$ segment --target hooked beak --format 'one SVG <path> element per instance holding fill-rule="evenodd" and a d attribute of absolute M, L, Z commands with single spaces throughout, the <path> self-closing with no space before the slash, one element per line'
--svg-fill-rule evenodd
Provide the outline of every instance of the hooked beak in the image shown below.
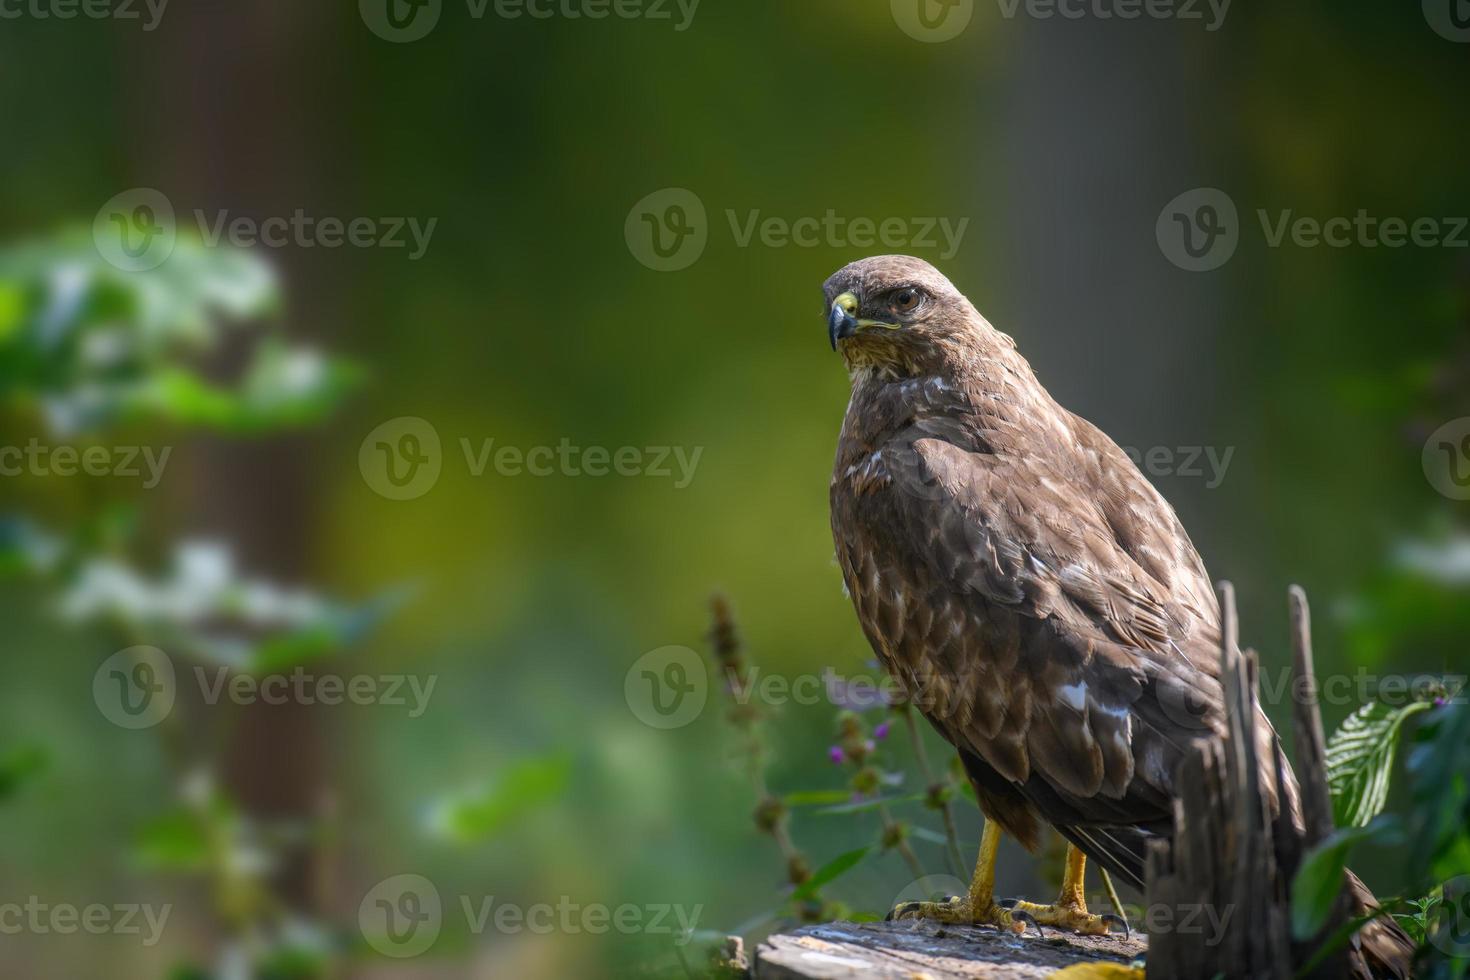
<path fill-rule="evenodd" d="M 849 337 L 858 331 L 859 324 L 852 314 L 858 307 L 857 298 L 850 292 L 838 296 L 831 306 L 828 323 L 831 347 L 835 352 L 838 339 Z"/>
<path fill-rule="evenodd" d="M 829 339 L 833 350 L 837 350 L 837 341 L 872 327 L 880 327 L 891 330 L 899 329 L 903 324 L 863 318 L 855 318 L 854 313 L 859 309 L 859 301 L 853 293 L 848 292 L 840 295 L 835 299 L 829 312 L 828 324 L 829 330 Z"/>

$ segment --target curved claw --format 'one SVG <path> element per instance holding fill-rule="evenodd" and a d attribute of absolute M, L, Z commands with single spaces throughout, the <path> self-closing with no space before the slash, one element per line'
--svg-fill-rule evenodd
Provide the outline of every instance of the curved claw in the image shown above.
<path fill-rule="evenodd" d="M 1105 924 L 1109 927 L 1109 932 L 1113 931 L 1111 927 L 1115 925 L 1119 926 L 1126 940 L 1131 937 L 1131 929 L 1127 920 L 1120 916 L 1113 914 L 1103 914 L 1099 916 Z"/>
<path fill-rule="evenodd" d="M 1012 898 L 999 900 L 996 904 L 1000 907 L 1010 909 L 1015 907 L 1019 900 Z"/>
<path fill-rule="evenodd" d="M 931 907 L 949 905 L 960 901 L 956 896 L 946 896 L 937 902 L 930 902 L 910 901 L 894 907 L 885 916 L 884 921 L 896 921 L 912 914 L 921 916 L 926 905 Z"/>
<path fill-rule="evenodd" d="M 919 902 L 909 902 L 893 908 L 886 914 L 884 921 L 895 921 L 904 915 L 918 910 L 921 906 Z"/>
<path fill-rule="evenodd" d="M 1028 923 L 1036 928 L 1039 938 L 1045 938 L 1045 933 L 1041 925 L 1030 913 L 1023 911 L 1018 911 L 1013 908 L 1015 901 L 1011 899 L 1012 903 L 1010 915 L 1013 920 L 1024 924 Z M 1000 905 L 1005 906 L 1003 901 Z"/>

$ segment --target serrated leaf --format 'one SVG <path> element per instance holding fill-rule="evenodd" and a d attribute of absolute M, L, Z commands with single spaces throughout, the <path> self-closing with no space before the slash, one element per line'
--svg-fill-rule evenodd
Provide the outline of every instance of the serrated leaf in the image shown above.
<path fill-rule="evenodd" d="M 1336 826 L 1344 828 L 1364 826 L 1381 812 L 1386 803 L 1395 751 L 1404 720 L 1432 706 L 1427 702 L 1412 702 L 1398 707 L 1375 702 L 1363 706 L 1347 718 L 1328 741 L 1326 748 L 1326 767 Z"/>
<path fill-rule="evenodd" d="M 791 896 L 791 902 L 804 901 L 814 896 L 818 890 L 854 868 L 865 858 L 873 848 L 869 845 L 841 854 L 817 870 L 808 880 L 795 890 Z"/>

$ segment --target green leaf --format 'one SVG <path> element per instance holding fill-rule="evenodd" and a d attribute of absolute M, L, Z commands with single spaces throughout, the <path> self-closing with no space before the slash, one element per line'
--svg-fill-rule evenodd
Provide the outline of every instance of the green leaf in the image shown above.
<path fill-rule="evenodd" d="M 1306 854 L 1293 880 L 1291 914 L 1293 935 L 1299 940 L 1306 940 L 1316 935 L 1325 926 L 1344 883 L 1344 871 L 1349 850 L 1356 844 L 1368 838 L 1388 836 L 1391 825 L 1385 819 L 1364 827 L 1348 827 L 1335 832 Z"/>
<path fill-rule="evenodd" d="M 43 407 L 45 422 L 54 434 L 71 435 L 116 424 L 135 399 L 147 399 L 156 381 L 184 368 L 186 361 L 215 345 L 232 324 L 273 314 L 279 303 L 278 280 L 268 264 L 252 253 L 232 248 L 207 248 L 192 238 L 181 237 L 169 259 L 156 269 L 127 274 L 104 261 L 86 230 L 78 229 L 61 236 L 0 251 L 0 396 L 12 396 L 18 404 Z"/>
<path fill-rule="evenodd" d="M 564 756 L 521 761 L 506 770 L 487 787 L 449 799 L 438 805 L 432 823 L 439 833 L 461 843 L 479 842 L 492 837 L 516 818 L 563 795 L 570 781 L 571 760 Z"/>
<path fill-rule="evenodd" d="M 852 797 L 849 790 L 831 790 L 798 791 L 786 795 L 782 801 L 788 806 L 823 805 L 839 804 L 847 801 Z"/>
<path fill-rule="evenodd" d="M 204 820 L 197 811 L 179 806 L 152 820 L 139 831 L 135 842 L 134 853 L 140 864 L 146 868 L 176 871 L 199 871 L 208 867 L 212 856 L 211 843 Z"/>
<path fill-rule="evenodd" d="M 1431 707 L 1429 702 L 1413 702 L 1396 707 L 1376 702 L 1364 706 L 1349 716 L 1329 740 L 1326 749 L 1326 766 L 1336 825 L 1340 827 L 1362 827 L 1381 812 L 1386 802 L 1395 751 L 1404 720 Z"/>
<path fill-rule="evenodd" d="M 925 798 L 923 793 L 907 796 L 876 797 L 846 802 L 838 805 L 826 806 L 813 812 L 820 815 L 844 815 L 871 811 L 883 806 L 888 805 L 921 801 Z M 844 794 L 845 798 L 851 794 Z"/>
<path fill-rule="evenodd" d="M 347 361 L 328 359 L 308 349 L 290 349 L 275 341 L 265 341 L 257 348 L 253 361 L 235 387 L 213 385 L 185 367 L 167 367 L 158 370 L 119 398 L 121 414 L 130 418 L 159 417 L 183 426 L 201 427 L 236 435 L 248 435 L 311 424 L 325 417 L 351 389 L 361 383 L 365 372 Z"/>
<path fill-rule="evenodd" d="M 42 530 L 26 519 L 15 517 L 0 517 L 0 575 L 32 575 L 43 574 L 55 567 L 62 555 L 63 546 L 60 540 Z"/>
<path fill-rule="evenodd" d="M 924 827 L 915 825 L 910 827 L 910 833 L 917 838 L 932 843 L 940 845 L 947 845 L 949 842 L 947 837 L 939 833 Z"/>
<path fill-rule="evenodd" d="M 23 745 L 11 749 L 0 756 L 0 801 L 7 800 L 16 794 L 23 785 L 45 769 L 49 759 L 44 749 L 37 745 Z"/>
<path fill-rule="evenodd" d="M 791 902 L 800 902 L 812 898 L 820 889 L 854 868 L 867 856 L 873 848 L 869 845 L 841 854 L 817 870 L 812 877 L 795 890 L 791 896 Z"/>
<path fill-rule="evenodd" d="M 1410 880 L 1426 888 L 1433 882 L 1459 876 L 1470 864 L 1470 779 L 1465 760 L 1470 757 L 1470 708 L 1459 695 L 1454 702 L 1434 711 L 1416 733 L 1416 744 L 1408 754 L 1407 765 L 1411 778 L 1411 805 L 1407 817 Z"/>

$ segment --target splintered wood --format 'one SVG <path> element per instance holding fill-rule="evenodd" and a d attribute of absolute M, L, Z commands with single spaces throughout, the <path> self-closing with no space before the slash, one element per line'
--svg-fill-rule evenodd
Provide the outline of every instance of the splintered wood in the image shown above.
<path fill-rule="evenodd" d="M 1188 754 L 1174 783 L 1180 792 L 1174 803 L 1174 840 L 1153 842 L 1148 856 L 1147 887 L 1149 908 L 1213 910 L 1223 929 L 1207 940 L 1196 932 L 1161 930 L 1151 934 L 1147 971 L 1149 978 L 1232 976 L 1291 979 L 1318 943 L 1293 944 L 1291 937 L 1289 883 L 1305 851 L 1332 831 L 1332 817 L 1325 770 L 1325 750 L 1312 662 L 1309 615 L 1304 592 L 1294 587 L 1290 594 L 1293 635 L 1293 677 L 1296 772 L 1300 780 L 1305 832 L 1293 825 L 1283 805 L 1274 819 L 1266 796 L 1287 799 L 1284 759 L 1277 736 L 1258 714 L 1257 655 L 1238 647 L 1238 621 L 1233 590 L 1227 582 L 1218 589 L 1222 615 L 1221 676 L 1228 727 L 1228 740 L 1201 740 Z M 1345 955 L 1324 962 L 1312 976 L 1334 977 L 1347 975 Z M 1345 919 L 1341 906 L 1322 934 L 1328 934 Z"/>

